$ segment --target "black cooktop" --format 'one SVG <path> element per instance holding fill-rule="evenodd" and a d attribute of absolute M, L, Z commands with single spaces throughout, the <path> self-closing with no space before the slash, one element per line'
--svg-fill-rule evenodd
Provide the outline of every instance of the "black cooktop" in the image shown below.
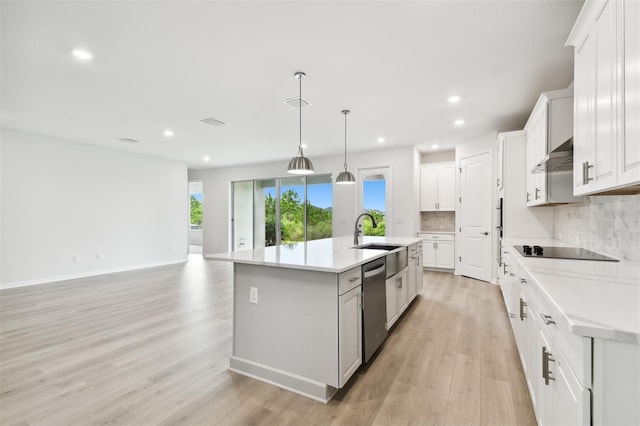
<path fill-rule="evenodd" d="M 607 261 L 618 262 L 618 260 L 613 258 L 596 253 L 586 249 L 571 247 L 564 247 L 529 245 L 523 245 L 519 246 L 514 246 L 519 253 L 525 257 L 553 258 L 562 259 L 582 260 Z"/>

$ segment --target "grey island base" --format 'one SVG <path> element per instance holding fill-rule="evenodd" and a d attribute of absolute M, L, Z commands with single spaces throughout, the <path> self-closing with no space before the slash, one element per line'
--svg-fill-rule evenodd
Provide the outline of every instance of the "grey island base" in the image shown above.
<path fill-rule="evenodd" d="M 206 258 L 234 262 L 233 337 L 229 370 L 272 384 L 325 403 L 329 401 L 338 389 L 343 387 L 363 362 L 362 265 L 387 256 L 386 250 L 353 248 L 352 237 L 340 237 L 309 242 L 225 253 Z M 413 238 L 364 237 L 360 245 L 373 243 L 399 246 L 408 253 L 410 264 L 387 281 L 386 290 L 387 313 L 380 313 L 386 316 L 386 327 L 391 327 L 401 313 L 416 295 L 422 285 L 421 240 Z"/>

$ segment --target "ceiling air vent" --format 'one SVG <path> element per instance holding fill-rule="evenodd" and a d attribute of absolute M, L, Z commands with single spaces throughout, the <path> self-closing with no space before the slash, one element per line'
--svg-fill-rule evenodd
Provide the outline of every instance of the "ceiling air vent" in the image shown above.
<path fill-rule="evenodd" d="M 203 123 L 216 127 L 225 125 L 225 122 L 223 122 L 214 118 L 215 117 L 212 117 L 208 118 L 201 120 Z"/>
<path fill-rule="evenodd" d="M 139 141 L 134 139 L 128 138 L 120 138 L 117 140 L 122 142 L 129 143 L 138 143 Z"/>
<path fill-rule="evenodd" d="M 300 107 L 304 107 L 311 106 L 310 102 L 301 97 L 294 97 L 283 101 L 284 103 L 294 109 L 299 109 Z"/>

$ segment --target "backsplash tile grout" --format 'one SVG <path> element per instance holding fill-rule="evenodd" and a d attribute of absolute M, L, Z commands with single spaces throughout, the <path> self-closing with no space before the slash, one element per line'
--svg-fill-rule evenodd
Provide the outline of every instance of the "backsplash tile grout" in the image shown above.
<path fill-rule="evenodd" d="M 601 252 L 640 264 L 640 195 L 626 195 L 624 196 L 590 196 L 585 203 L 563 205 L 554 207 L 554 239 L 570 243 L 588 249 Z"/>
<path fill-rule="evenodd" d="M 435 231 L 454 232 L 455 228 L 455 211 L 440 211 L 436 212 L 420 212 L 421 222 L 421 231 Z"/>

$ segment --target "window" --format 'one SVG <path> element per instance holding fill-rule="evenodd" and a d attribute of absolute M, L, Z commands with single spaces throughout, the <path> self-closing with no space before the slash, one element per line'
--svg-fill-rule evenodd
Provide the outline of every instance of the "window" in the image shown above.
<path fill-rule="evenodd" d="M 281 244 L 332 237 L 332 175 L 315 175 L 313 176 L 294 176 L 232 183 L 233 210 L 232 215 L 233 250 L 266 247 Z M 253 235 L 252 245 L 248 245 L 249 235 Z"/>
<path fill-rule="evenodd" d="M 382 167 L 384 168 L 366 169 L 358 169 L 359 178 L 358 178 L 360 194 L 360 211 L 367 212 L 371 214 L 375 219 L 377 224 L 377 228 L 373 228 L 371 219 L 366 216 L 363 220 L 363 235 L 368 236 L 384 236 L 390 234 L 390 212 L 388 207 L 390 179 L 390 167 Z"/>

